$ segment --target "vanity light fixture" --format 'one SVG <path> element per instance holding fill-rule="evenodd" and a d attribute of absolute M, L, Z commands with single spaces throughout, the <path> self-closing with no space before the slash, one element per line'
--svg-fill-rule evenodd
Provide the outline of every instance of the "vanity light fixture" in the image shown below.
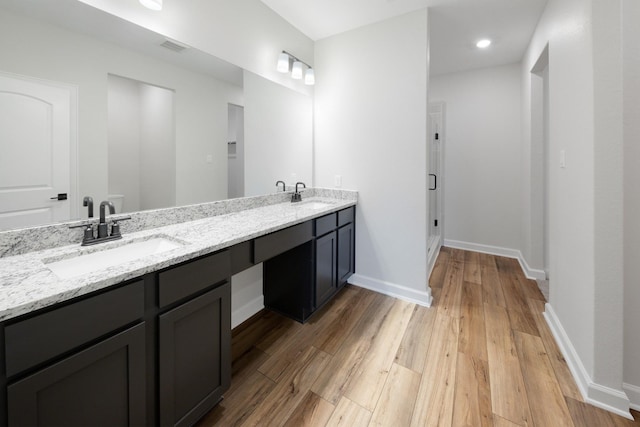
<path fill-rule="evenodd" d="M 476 44 L 477 47 L 481 49 L 484 49 L 490 46 L 491 44 L 491 40 L 489 39 L 480 39 Z"/>
<path fill-rule="evenodd" d="M 152 10 L 157 11 L 158 11 L 162 10 L 163 4 L 163 0 L 139 0 L 140 3 L 144 6 Z"/>
<path fill-rule="evenodd" d="M 304 81 L 306 85 L 314 85 L 315 83 L 315 76 L 314 71 L 312 68 L 308 68 L 305 72 Z"/>
<path fill-rule="evenodd" d="M 291 65 L 291 77 L 294 79 L 302 79 L 304 74 L 304 83 L 307 85 L 315 85 L 315 76 L 314 71 L 310 65 L 299 59 L 287 51 L 283 51 L 278 55 L 277 71 L 284 73 L 288 73 Z M 306 70 L 302 73 L 305 66 L 306 66 Z"/>
<path fill-rule="evenodd" d="M 302 66 L 303 66 L 302 62 L 298 61 L 294 61 L 292 68 L 291 78 L 296 79 L 301 79 L 302 77 Z"/>

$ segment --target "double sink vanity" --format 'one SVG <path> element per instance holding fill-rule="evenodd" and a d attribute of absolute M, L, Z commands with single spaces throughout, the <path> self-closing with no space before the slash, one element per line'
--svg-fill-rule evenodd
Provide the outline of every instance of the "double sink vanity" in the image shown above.
<path fill-rule="evenodd" d="M 0 355 L 0 425 L 191 425 L 220 401 L 231 380 L 231 276 L 263 262 L 263 290 L 265 307 L 302 322 L 333 297 L 355 270 L 355 192 L 308 189 L 302 202 L 291 203 L 281 194 L 130 214 L 133 218 L 123 226 L 123 239 L 94 246 L 55 246 L 55 239 L 24 246 L 25 235 L 0 236 Z M 67 224 L 33 229 L 27 232 L 74 233 L 73 240 L 79 242 L 82 236 Z"/>

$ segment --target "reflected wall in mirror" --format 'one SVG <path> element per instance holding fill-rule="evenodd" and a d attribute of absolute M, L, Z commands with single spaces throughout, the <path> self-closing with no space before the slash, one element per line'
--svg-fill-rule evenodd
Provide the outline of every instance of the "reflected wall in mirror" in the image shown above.
<path fill-rule="evenodd" d="M 282 179 L 289 183 L 296 179 L 311 183 L 312 145 L 312 99 L 191 48 L 176 52 L 161 46 L 167 38 L 141 28 L 75 0 L 44 1 L 40 0 L 0 0 L 0 55 L 3 59 L 0 71 L 73 86 L 77 91 L 77 161 L 72 174 L 77 173 L 77 191 L 73 190 L 74 180 L 64 188 L 49 188 L 51 194 L 68 193 L 68 199 L 59 203 L 69 203 L 70 219 L 86 217 L 87 213 L 81 206 L 82 196 L 89 195 L 97 202 L 125 194 L 123 181 L 111 176 L 122 172 L 126 163 L 133 163 L 133 154 L 124 150 L 126 137 L 119 134 L 119 127 L 109 127 L 116 113 L 131 122 L 131 117 L 124 114 L 131 106 L 113 107 L 110 102 L 109 88 L 115 76 L 169 90 L 173 95 L 173 113 L 166 112 L 161 125 L 145 126 L 139 113 L 137 127 L 146 129 L 149 139 L 166 140 L 172 122 L 174 147 L 163 145 L 164 166 L 150 164 L 153 155 L 139 153 L 138 168 L 140 190 L 137 196 L 123 198 L 123 209 L 127 211 L 173 205 L 200 203 L 243 195 L 250 196 L 276 191 L 275 180 Z M 229 172 L 229 105 L 241 106 L 244 110 L 244 158 L 243 183 L 229 183 L 229 177 L 239 174 Z M 143 202 L 143 180 L 148 188 L 167 190 L 163 201 Z M 14 211 L 14 206 L 0 206 L 0 230 L 27 224 L 2 225 L 3 213 Z M 12 145 L 25 142 L 2 140 L 1 144 Z M 59 222 L 61 218 L 49 217 L 45 222 Z M 128 165 L 129 174 L 135 172 L 135 166 Z M 243 87 L 243 81 L 251 80 L 250 87 Z M 165 162 L 171 156 L 174 160 L 170 165 Z M 0 181 L 0 193 L 6 185 Z M 147 175 L 145 171 L 153 171 L 156 175 Z"/>

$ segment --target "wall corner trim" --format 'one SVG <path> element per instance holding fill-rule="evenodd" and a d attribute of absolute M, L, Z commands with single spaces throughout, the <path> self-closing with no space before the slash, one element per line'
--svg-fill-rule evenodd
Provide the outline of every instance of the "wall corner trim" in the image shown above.
<path fill-rule="evenodd" d="M 640 386 L 638 386 L 626 383 L 623 383 L 623 389 L 629 398 L 630 402 L 630 408 L 640 412 Z"/>
<path fill-rule="evenodd" d="M 634 420 L 629 411 L 630 405 L 629 399 L 623 390 L 619 390 L 599 384 L 593 382 L 556 314 L 551 305 L 548 302 L 545 306 L 544 316 L 559 347 L 565 359 L 583 397 L 585 402 L 629 419 Z"/>
<path fill-rule="evenodd" d="M 460 241 L 445 239 L 444 242 L 444 246 L 452 248 L 465 250 L 512 258 L 517 259 L 526 277 L 533 280 L 539 279 L 542 280 L 546 279 L 546 275 L 544 271 L 531 268 L 526 261 L 521 251 L 516 249 L 507 248 L 482 244 Z"/>
<path fill-rule="evenodd" d="M 350 277 L 348 283 L 386 295 L 430 308 L 433 300 L 429 286 L 426 286 L 426 290 L 422 291 L 410 288 L 400 285 L 364 276 L 356 273 Z"/>

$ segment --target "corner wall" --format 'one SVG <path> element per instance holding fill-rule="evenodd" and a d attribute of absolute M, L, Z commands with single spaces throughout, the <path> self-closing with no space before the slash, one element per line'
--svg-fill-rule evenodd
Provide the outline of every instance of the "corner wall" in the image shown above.
<path fill-rule="evenodd" d="M 640 3 L 636 0 L 624 0 L 622 12 L 623 22 L 623 61 L 624 145 L 624 299 L 624 388 L 635 410 L 640 410 L 640 339 L 638 339 L 638 329 L 640 322 L 640 264 L 637 257 L 640 252 L 640 194 L 637 187 L 640 182 L 640 143 L 640 101 L 640 39 L 640 28 L 637 24 L 640 20 Z"/>
<path fill-rule="evenodd" d="M 629 402 L 622 388 L 623 322 L 623 283 L 620 276 L 622 253 L 621 223 L 622 217 L 621 177 L 622 164 L 620 128 L 621 104 L 619 100 L 619 61 L 615 53 L 621 42 L 616 32 L 620 25 L 619 0 L 550 0 L 539 23 L 523 61 L 523 151 L 525 164 L 531 161 L 531 70 L 548 43 L 549 49 L 549 169 L 550 191 L 549 197 L 550 257 L 550 300 L 546 308 L 545 315 L 585 399 L 590 403 L 628 417 Z M 566 152 L 566 167 L 560 167 L 560 153 Z M 524 187 L 524 199 L 530 199 L 532 189 Z M 522 224 L 526 239 L 527 226 Z"/>
<path fill-rule="evenodd" d="M 342 176 L 342 187 L 358 189 L 356 274 L 351 279 L 352 283 L 429 306 L 431 297 L 427 282 L 427 213 L 426 180 L 428 45 L 427 10 L 422 10 L 350 31 L 317 42 L 315 50 L 316 81 L 314 110 L 315 116 L 314 166 L 315 172 L 314 186 L 333 188 L 336 174 Z"/>

